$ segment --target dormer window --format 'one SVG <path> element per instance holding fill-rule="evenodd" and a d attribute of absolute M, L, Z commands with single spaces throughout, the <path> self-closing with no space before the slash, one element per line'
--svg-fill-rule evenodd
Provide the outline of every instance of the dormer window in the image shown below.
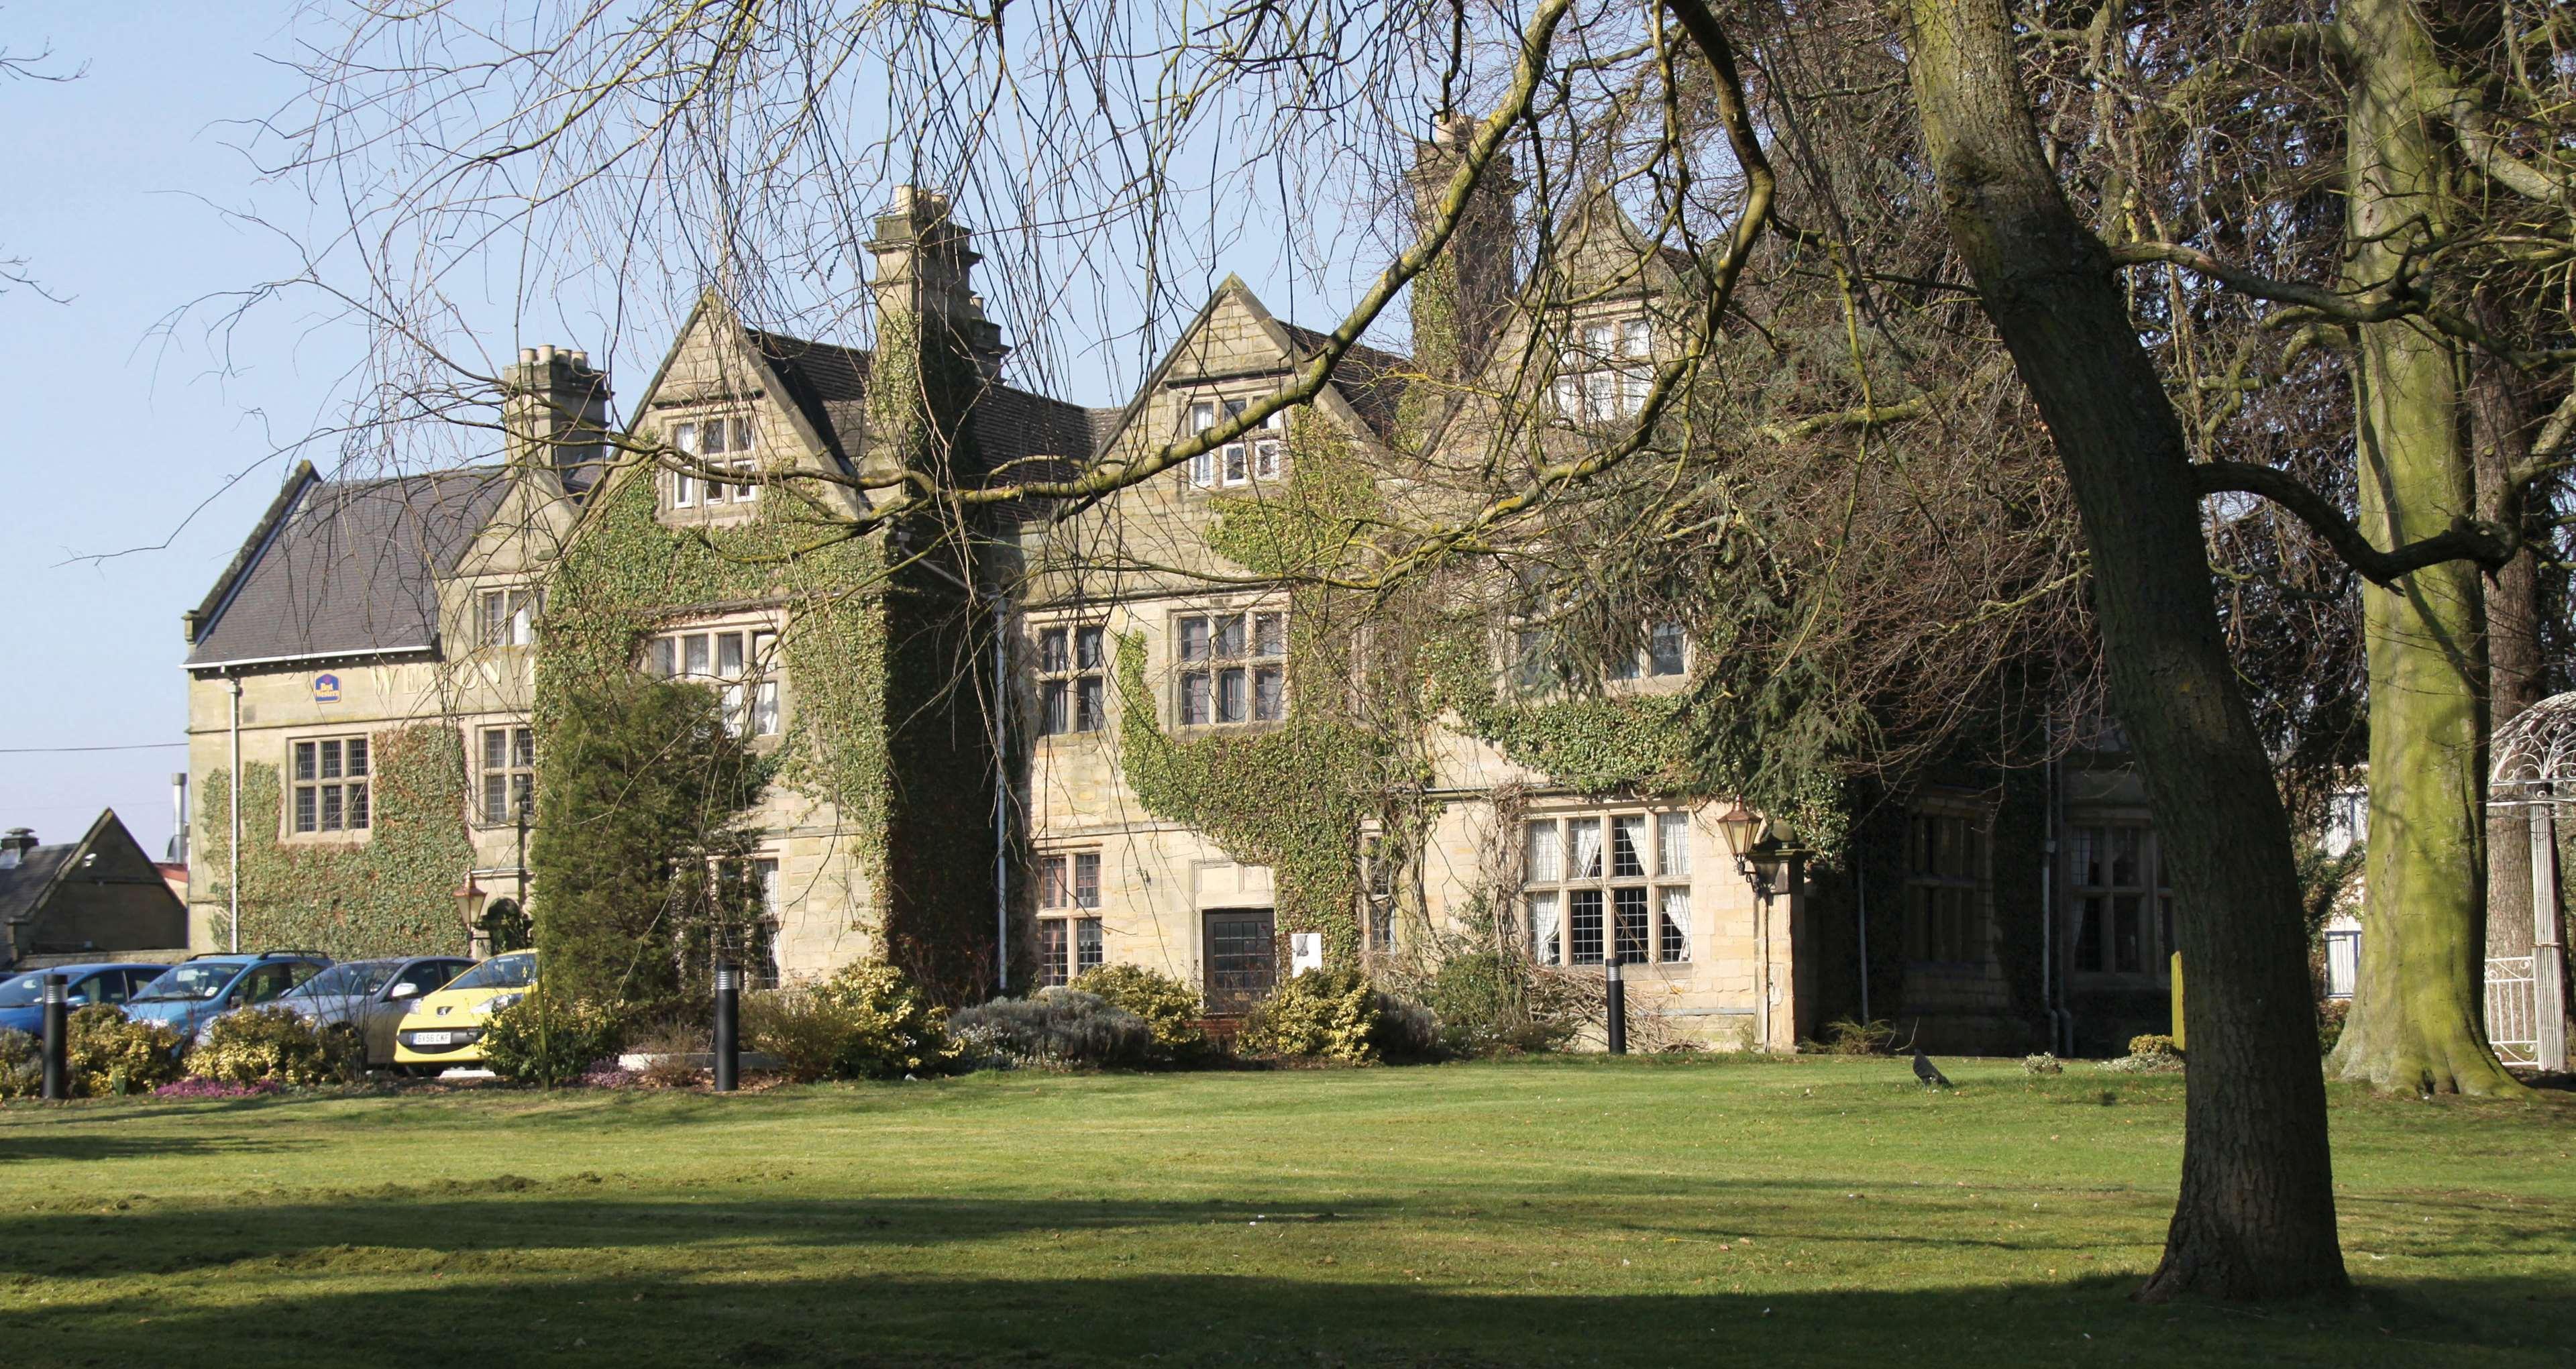
<path fill-rule="evenodd" d="M 522 588 L 483 590 L 478 595 L 478 638 L 481 646 L 524 646 L 533 643 L 533 615 L 539 602 L 538 592 Z"/>
<path fill-rule="evenodd" d="M 1192 484 L 1202 488 L 1236 487 L 1279 477 L 1285 469 L 1283 410 L 1234 442 L 1193 457 L 1190 467 Z M 1245 410 L 1246 400 L 1201 401 L 1190 405 L 1190 432 L 1194 435 L 1218 426 L 1220 409 L 1228 420 Z"/>
<path fill-rule="evenodd" d="M 756 474 L 756 429 L 748 416 L 708 417 L 674 425 L 670 445 L 698 467 L 733 471 L 748 477 Z M 672 508 L 712 507 L 757 501 L 760 487 L 756 480 L 724 481 L 703 476 L 696 470 L 671 472 L 670 495 Z"/>
<path fill-rule="evenodd" d="M 1578 422 L 1595 423 L 1630 417 L 1641 410 L 1652 383 L 1650 326 L 1644 317 L 1594 320 L 1579 325 L 1579 345 L 1568 347 L 1560 357 L 1560 368 L 1552 388 L 1555 405 L 1563 415 Z"/>

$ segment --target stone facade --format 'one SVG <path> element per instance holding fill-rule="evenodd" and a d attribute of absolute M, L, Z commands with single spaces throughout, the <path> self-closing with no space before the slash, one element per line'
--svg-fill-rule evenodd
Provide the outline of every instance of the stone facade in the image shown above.
<path fill-rule="evenodd" d="M 1228 279 L 1126 406 L 1089 412 L 1000 384 L 1005 348 L 971 290 L 972 248 L 935 197 L 905 195 L 877 223 L 880 351 L 860 352 L 759 332 L 709 298 L 611 433 L 606 381 L 573 351 L 524 352 L 505 409 L 513 445 L 464 500 L 441 503 L 445 534 L 376 530 L 417 544 L 426 607 L 393 602 L 299 610 L 291 561 L 301 519 L 351 519 L 355 487 L 301 472 L 190 623 L 190 766 L 197 794 L 229 791 L 234 758 L 291 775 L 301 743 L 447 728 L 464 756 L 457 868 L 434 877 L 515 898 L 522 866 L 507 803 L 523 771 L 514 730 L 535 726 L 545 611 L 536 598 L 643 481 L 658 525 L 682 532 L 743 527 L 800 498 L 825 517 L 856 513 L 865 488 L 920 460 L 925 432 L 968 484 L 1001 463 L 1140 461 L 1214 414 L 1276 391 L 1323 341 L 1272 316 L 1241 282 Z M 1259 928 L 1267 975 L 1294 973 L 1316 952 L 1282 922 L 1283 872 L 1147 802 L 1128 764 L 1140 724 L 1177 744 L 1264 736 L 1335 705 L 1332 690 L 1296 682 L 1266 636 L 1294 610 L 1292 591 L 1216 550 L 1220 500 L 1283 485 L 1294 457 L 1284 427 L 1074 508 L 1026 508 L 972 529 L 973 563 L 856 584 L 893 649 L 865 703 L 884 749 L 883 793 L 829 795 L 813 783 L 774 784 L 755 815 L 771 877 L 774 969 L 789 979 L 903 949 L 890 926 L 950 943 L 959 975 L 1016 989 L 1097 963 L 1137 963 L 1207 987 L 1220 1006 Z M 2142 916 L 2161 916 L 2152 888 L 2083 883 L 2051 837 L 2140 826 L 2134 776 L 2116 762 L 2050 783 L 2044 807 L 2018 806 L 1997 784 L 1923 785 L 1867 820 L 1844 867 L 1758 897 L 1716 825 L 1730 795 L 1650 801 L 1622 789 L 1589 794 L 1520 763 L 1445 714 L 1420 738 L 1419 831 L 1400 863 L 1365 870 L 1349 912 L 1361 959 L 1404 954 L 1502 921 L 1509 943 L 1583 981 L 1630 929 L 1628 980 L 1639 1040 L 1788 1050 L 1842 1013 L 1933 1015 L 1955 1042 L 2017 1050 L 2057 1032 L 2047 1013 L 2076 979 L 2144 1000 L 2160 986 L 2161 962 L 2073 939 L 2077 909 L 2143 892 Z M 657 590 L 652 566 L 627 567 L 650 623 L 639 669 L 666 637 L 683 674 L 687 639 L 733 633 L 767 654 L 720 682 L 774 715 L 753 727 L 755 748 L 788 746 L 812 692 L 775 645 L 809 621 L 807 590 Z M 1490 429 L 1496 401 L 1467 399 L 1430 416 L 1390 379 L 1423 367 L 1362 348 L 1301 413 L 1384 478 L 1439 445 L 1471 451 Z M 1563 239 L 1571 271 L 1596 274 L 1564 325 L 1640 370 L 1675 328 L 1685 282 L 1606 204 Z M 192 945 L 217 949 L 230 941 L 229 831 L 200 803 L 189 894 Z M 1534 349 L 1494 298 L 1511 273 L 1482 270 L 1458 286 L 1470 341 L 1499 358 Z M 244 815 L 243 846 L 365 848 L 371 830 L 299 830 L 298 799 Z M 1683 688 L 1686 642 L 1609 689 L 1643 694 Z M 1231 622 L 1234 684 L 1217 680 L 1207 644 Z M 1600 393 L 1558 391 L 1560 407 L 1625 402 L 1615 374 Z M 935 361 L 953 353 L 967 398 L 944 401 Z M 316 565 L 348 569 L 366 558 L 325 536 Z M 459 920 L 423 951 L 464 949 L 478 934 Z M 1142 651 L 1133 699 L 1120 680 L 1120 643 Z M 1473 368 L 1451 337 L 1436 347 L 1438 368 Z M 1356 863 L 1379 834 L 1363 823 L 1345 835 Z M 1925 820 L 1964 854 L 1930 855 Z M 1462 389 L 1509 393 L 1500 370 Z"/>

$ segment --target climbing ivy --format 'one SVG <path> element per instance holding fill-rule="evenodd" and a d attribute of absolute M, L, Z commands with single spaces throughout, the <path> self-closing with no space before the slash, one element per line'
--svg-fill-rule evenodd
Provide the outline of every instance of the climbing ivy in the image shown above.
<path fill-rule="evenodd" d="M 879 954 L 896 962 L 941 1001 L 962 1001 L 989 980 L 992 763 L 980 729 L 949 725 L 972 691 L 951 691 L 955 672 L 989 636 L 987 617 L 934 566 L 885 555 L 886 538 L 909 548 L 963 548 L 971 539 L 929 517 L 864 534 L 793 479 L 767 484 L 751 518 L 735 524 L 668 526 L 659 519 L 657 482 L 640 473 L 602 488 L 551 575 L 539 644 L 535 709 L 541 789 L 549 781 L 544 752 L 580 682 L 638 668 L 647 638 L 673 621 L 755 605 L 784 608 L 781 648 L 792 705 L 787 731 L 769 760 L 771 781 L 810 802 L 831 805 L 868 892 Z M 976 459 L 960 423 L 980 378 L 944 328 L 925 357 L 913 313 L 888 310 L 871 363 L 866 434 L 877 456 L 942 484 L 972 473 Z M 544 943 L 547 867 L 538 864 L 535 910 Z"/>
<path fill-rule="evenodd" d="M 285 840 L 274 833 L 284 800 L 278 767 L 254 762 L 243 765 L 244 817 L 241 882 L 241 939 L 244 949 L 306 948 L 340 958 L 464 951 L 469 939 L 450 890 L 475 859 L 466 824 L 464 760 L 459 734 L 448 726 L 422 724 L 372 734 L 370 826 L 366 838 L 350 841 Z M 219 770 L 207 777 L 201 811 L 205 832 L 228 833 L 232 819 L 231 775 Z M 228 840 L 207 840 L 199 848 L 213 878 L 212 898 L 228 902 L 232 875 Z M 216 926 L 216 941 L 225 941 L 226 926 Z"/>
<path fill-rule="evenodd" d="M 1149 812 L 1203 831 L 1239 859 L 1273 867 L 1282 930 L 1323 932 L 1329 961 L 1348 964 L 1360 949 L 1360 837 L 1373 819 L 1398 859 L 1417 851 L 1435 814 L 1420 796 L 1430 783 L 1429 743 L 1434 727 L 1453 726 L 1569 790 L 1683 801 L 1741 795 L 1806 845 L 1833 848 L 1844 838 L 1846 805 L 1828 758 L 1849 723 L 1794 673 L 1736 680 L 1722 672 L 1746 667 L 1718 630 L 1704 632 L 1701 671 L 1678 693 L 1624 696 L 1563 690 L 1540 697 L 1508 696 L 1497 688 L 1490 652 L 1491 618 L 1438 579 L 1367 597 L 1317 582 L 1365 563 L 1385 510 L 1373 470 L 1347 436 L 1302 410 L 1291 424 L 1289 480 L 1284 491 L 1213 498 L 1207 544 L 1248 571 L 1289 581 L 1290 720 L 1274 730 L 1181 738 L 1162 730 L 1139 636 L 1120 639 L 1116 667 L 1125 731 L 1122 759 L 1129 783 Z"/>
<path fill-rule="evenodd" d="M 648 636 L 676 617 L 754 603 L 778 603 L 788 610 L 780 645 L 796 707 L 772 762 L 776 781 L 838 808 L 870 876 L 883 872 L 883 845 L 867 838 L 880 831 L 887 804 L 884 717 L 885 605 L 879 587 L 885 566 L 874 541 L 850 537 L 788 484 L 770 485 L 751 519 L 733 525 L 670 527 L 658 518 L 656 481 L 636 477 L 612 482 L 597 495 L 550 578 L 538 648 L 534 716 L 541 751 L 576 683 L 639 668 Z"/>
<path fill-rule="evenodd" d="M 1384 513 L 1374 477 L 1348 436 L 1302 409 L 1290 425 L 1288 479 L 1283 490 L 1215 498 L 1206 540 L 1214 550 L 1255 573 L 1290 578 L 1288 629 L 1289 720 L 1270 730 L 1178 739 L 1163 731 L 1146 673 L 1143 638 L 1127 635 L 1118 642 L 1117 673 L 1124 723 L 1122 762 L 1130 785 L 1148 811 L 1203 831 L 1238 859 L 1272 868 L 1281 930 L 1322 933 L 1329 963 L 1351 965 L 1360 954 L 1360 839 L 1371 818 L 1395 841 L 1409 841 L 1421 830 L 1420 806 L 1410 801 L 1428 775 L 1418 747 L 1425 734 L 1396 624 L 1400 610 L 1313 582 L 1364 557 L 1367 531 Z M 1359 649 L 1363 621 L 1373 649 Z"/>

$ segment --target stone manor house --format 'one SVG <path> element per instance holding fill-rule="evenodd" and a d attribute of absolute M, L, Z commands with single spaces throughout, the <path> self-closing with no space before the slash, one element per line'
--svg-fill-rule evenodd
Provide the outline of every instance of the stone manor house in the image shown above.
<path fill-rule="evenodd" d="M 537 782 L 548 671 L 579 655 L 716 688 L 739 736 L 790 756 L 757 812 L 766 913 L 755 972 L 787 981 L 874 954 L 917 964 L 953 1000 L 1133 962 L 1203 985 L 1213 1012 L 1238 1011 L 1304 967 L 1403 952 L 1421 937 L 1491 938 L 1580 978 L 1621 957 L 1642 1039 L 1787 1049 L 1841 1014 L 1913 1018 L 1942 1049 L 2101 1045 L 2160 1022 L 2169 916 L 2139 785 L 2113 747 L 2030 772 L 1933 774 L 1863 813 L 1849 858 L 1757 893 L 1720 831 L 1731 795 L 1669 801 L 1574 789 L 1446 713 L 1425 724 L 1404 822 L 1334 787 L 1344 692 L 1295 669 L 1310 601 L 1260 569 L 1223 527 L 1298 480 L 1301 459 L 1385 472 L 1436 423 L 1406 391 L 1427 360 L 1358 349 L 1309 407 L 1145 483 L 1065 506 L 1007 505 L 974 521 L 974 564 L 906 563 L 903 524 L 810 556 L 764 559 L 709 550 L 779 548 L 930 460 L 962 482 L 1135 460 L 1277 388 L 1325 339 L 1277 318 L 1238 280 L 1223 283 L 1124 406 L 1090 410 L 1006 384 L 1002 340 L 972 288 L 972 241 L 937 195 L 904 190 L 875 222 L 876 350 L 782 337 L 706 298 L 618 419 L 606 379 L 578 349 L 530 348 L 510 372 L 495 464 L 362 480 L 297 469 L 186 624 L 193 790 L 191 945 L 314 945 L 339 953 L 487 948 L 526 936 L 520 806 Z M 1600 278 L 1554 319 L 1566 364 L 1550 396 L 1572 422 L 1624 413 L 1687 285 L 1604 201 L 1562 240 L 1577 275 L 1596 257 Z M 1509 189 L 1466 227 L 1456 332 L 1416 348 L 1467 368 L 1515 349 Z M 1641 698 L 1688 688 L 1694 647 L 1677 626 L 1640 623 L 1636 660 L 1603 688 Z M 1496 632 L 1489 682 L 1510 689 L 1520 644 Z M 471 883 L 489 895 L 480 924 L 465 924 L 452 891 Z"/>

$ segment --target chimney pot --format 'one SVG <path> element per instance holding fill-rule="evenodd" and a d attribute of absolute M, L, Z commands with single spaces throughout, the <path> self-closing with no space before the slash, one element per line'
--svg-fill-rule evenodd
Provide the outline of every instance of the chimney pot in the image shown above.
<path fill-rule="evenodd" d="M 537 361 L 546 364 L 552 364 L 558 351 L 553 344 L 543 344 L 537 350 Z"/>
<path fill-rule="evenodd" d="M 519 353 L 519 359 L 522 365 L 533 365 L 537 359 L 537 353 L 535 347 L 522 347 Z"/>
<path fill-rule="evenodd" d="M 578 369 L 588 369 L 588 362 L 586 351 L 582 350 L 573 350 L 570 354 L 572 365 Z"/>

